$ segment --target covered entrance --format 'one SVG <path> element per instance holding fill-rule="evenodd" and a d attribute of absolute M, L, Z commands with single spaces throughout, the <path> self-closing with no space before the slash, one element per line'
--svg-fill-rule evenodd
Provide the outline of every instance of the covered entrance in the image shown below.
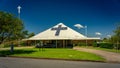
<path fill-rule="evenodd" d="M 69 46 L 69 48 L 73 47 L 72 41 L 70 40 L 42 40 L 44 46 L 49 46 L 47 47 L 51 46 L 49 47 L 60 48 L 68 48 Z"/>

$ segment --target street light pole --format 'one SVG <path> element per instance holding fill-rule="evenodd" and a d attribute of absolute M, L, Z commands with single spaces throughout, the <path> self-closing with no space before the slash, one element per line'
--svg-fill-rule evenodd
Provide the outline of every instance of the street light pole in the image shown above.
<path fill-rule="evenodd" d="M 18 17 L 20 20 L 20 14 L 21 6 L 19 6 L 17 7 L 18 11 Z"/>
<path fill-rule="evenodd" d="M 87 26 L 85 26 L 85 30 L 86 40 L 86 45 L 87 47 L 87 42 L 88 44 L 87 39 Z"/>
<path fill-rule="evenodd" d="M 87 47 L 88 42 L 87 41 L 87 26 L 83 26 L 80 24 L 75 24 L 74 26 L 78 28 L 78 29 L 83 28 L 85 29 L 86 41 L 85 42 Z"/>
<path fill-rule="evenodd" d="M 21 6 L 19 6 L 17 7 L 18 11 L 18 17 L 20 20 L 20 14 Z M 19 40 L 19 47 L 20 45 L 20 38 Z"/>

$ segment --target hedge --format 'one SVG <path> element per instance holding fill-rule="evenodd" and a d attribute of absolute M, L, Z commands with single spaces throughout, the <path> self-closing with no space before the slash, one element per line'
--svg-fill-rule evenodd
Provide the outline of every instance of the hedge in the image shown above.
<path fill-rule="evenodd" d="M 100 43 L 98 44 L 100 48 L 104 48 L 113 49 L 114 47 L 115 46 L 111 43 Z"/>

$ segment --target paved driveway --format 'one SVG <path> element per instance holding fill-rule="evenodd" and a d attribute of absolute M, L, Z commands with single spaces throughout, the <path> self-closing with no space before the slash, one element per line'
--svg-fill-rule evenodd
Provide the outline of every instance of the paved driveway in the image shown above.
<path fill-rule="evenodd" d="M 120 68 L 120 64 L 106 63 L 102 63 L 90 62 L 86 62 L 74 61 L 70 61 L 56 60 L 52 60 L 38 59 L 32 59 L 18 58 L 3 57 L 0 57 L 0 68 Z"/>
<path fill-rule="evenodd" d="M 86 48 L 74 47 L 73 49 L 77 50 L 82 51 L 93 53 L 101 56 L 106 59 L 107 62 L 119 62 L 120 64 L 120 54 L 118 53 L 109 52 L 100 50 L 90 49 Z"/>

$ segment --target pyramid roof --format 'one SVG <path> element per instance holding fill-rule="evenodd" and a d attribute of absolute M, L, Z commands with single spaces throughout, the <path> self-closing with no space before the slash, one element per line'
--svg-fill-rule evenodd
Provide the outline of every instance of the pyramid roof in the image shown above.
<path fill-rule="evenodd" d="M 82 40 L 89 39 L 87 40 L 92 39 L 101 39 L 99 38 L 89 38 L 74 30 L 67 26 L 62 23 L 60 23 L 56 25 L 38 34 L 26 40 Z"/>

